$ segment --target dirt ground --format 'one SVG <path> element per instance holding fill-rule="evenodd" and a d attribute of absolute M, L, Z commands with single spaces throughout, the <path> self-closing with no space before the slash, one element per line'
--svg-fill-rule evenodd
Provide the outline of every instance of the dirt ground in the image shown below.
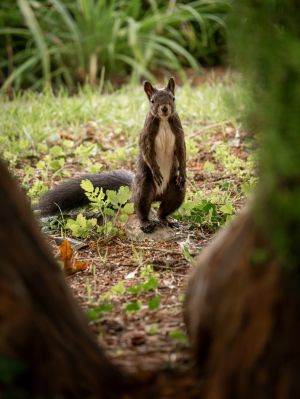
<path fill-rule="evenodd" d="M 124 312 L 124 305 L 135 298 L 134 294 L 114 295 L 111 301 L 114 310 L 105 314 L 97 320 L 90 321 L 90 325 L 108 356 L 112 361 L 126 371 L 144 373 L 155 369 L 174 370 L 181 370 L 188 369 L 192 363 L 190 350 L 185 336 L 172 338 L 172 331 L 179 331 L 186 332 L 183 318 L 183 301 L 188 278 L 194 266 L 192 262 L 187 261 L 182 250 L 182 242 L 188 238 L 190 255 L 194 256 L 202 250 L 213 237 L 214 233 L 208 229 L 182 222 L 176 234 L 167 241 L 152 241 L 150 234 L 148 240 L 135 240 L 125 237 L 104 238 L 100 239 L 93 238 L 86 241 L 86 246 L 76 252 L 76 259 L 82 260 L 88 264 L 88 270 L 66 277 L 67 281 L 80 305 L 84 311 L 91 309 L 97 305 L 105 293 L 109 292 L 111 287 L 122 281 L 127 288 L 140 282 L 139 271 L 142 265 L 151 265 L 156 273 L 159 284 L 155 292 L 160 296 L 160 305 L 157 309 L 149 310 L 147 304 L 153 293 L 149 292 L 139 294 L 138 299 L 142 306 L 137 312 Z M 234 175 L 228 175 L 219 164 L 212 174 L 203 171 L 203 165 L 207 160 L 211 160 L 211 154 L 200 149 L 198 162 L 189 162 L 188 169 L 193 175 L 193 184 L 200 190 L 212 190 L 220 180 L 231 181 L 238 186 L 239 182 Z M 212 141 L 234 138 L 234 129 L 229 128 L 226 134 L 217 131 L 212 136 Z M 242 140 L 240 146 L 234 149 L 235 155 L 242 159 L 246 157 Z M 50 236 L 49 240 L 53 248 L 53 252 L 57 253 L 58 243 Z M 240 208 L 244 201 L 235 202 L 236 209 Z"/>
<path fill-rule="evenodd" d="M 193 364 L 193 358 L 189 345 L 183 314 L 184 297 L 188 279 L 194 268 L 193 258 L 204 248 L 213 237 L 217 230 L 202 225 L 181 221 L 179 229 L 165 237 L 153 240 L 151 235 L 146 236 L 137 234 L 134 239 L 121 231 L 119 236 L 101 238 L 94 236 L 86 240 L 80 240 L 84 244 L 81 249 L 75 249 L 75 258 L 86 263 L 88 269 L 66 277 L 66 280 L 83 311 L 87 313 L 103 303 L 105 295 L 109 294 L 112 288 L 121 282 L 126 289 L 141 283 L 140 272 L 145 265 L 150 265 L 158 283 L 154 290 L 139 293 L 138 295 L 123 292 L 110 296 L 109 301 L 111 308 L 89 322 L 91 328 L 108 357 L 126 373 L 135 373 L 141 380 L 145 379 L 145 394 L 139 393 L 137 397 L 168 397 L 172 398 L 197 397 L 199 379 L 193 377 L 190 371 Z M 193 135 L 201 138 L 202 129 L 210 131 L 209 140 L 204 143 L 198 142 L 197 155 L 187 163 L 188 181 L 188 191 L 210 193 L 221 184 L 229 184 L 232 188 L 232 202 L 236 213 L 243 206 L 245 199 L 240 190 L 242 182 L 238 174 L 229 172 L 212 154 L 215 143 L 234 143 L 230 146 L 232 155 L 242 160 L 246 160 L 250 152 L 246 134 L 238 131 L 229 121 L 219 125 L 206 126 L 205 121 Z M 45 234 L 56 256 L 61 241 L 56 235 Z M 93 127 L 87 126 L 85 134 L 87 142 L 95 142 L 96 134 Z M 71 176 L 78 175 L 77 165 L 71 159 L 67 166 Z M 148 305 L 154 294 L 160 298 L 160 305 L 151 310 Z M 140 304 L 139 310 L 128 312 L 125 308 L 126 304 L 136 301 Z M 155 386 L 161 386 L 160 395 L 156 396 L 156 390 L 152 395 L 149 389 L 152 380 Z M 60 133 L 61 139 L 74 140 L 73 133 L 64 131 Z M 122 163 L 118 166 L 134 170 L 134 163 L 130 160 Z M 109 169 L 110 165 L 105 160 L 95 158 L 95 163 L 99 162 Z M 213 170 L 207 171 L 204 166 L 208 162 L 213 164 Z M 188 241 L 188 258 L 182 247 Z M 22 181 L 22 169 L 18 169 L 18 176 Z M 171 380 L 172 384 L 166 384 L 165 380 Z M 187 389 L 191 394 L 184 396 Z M 116 137 L 116 147 L 120 137 Z M 157 370 L 163 371 L 158 374 Z"/>

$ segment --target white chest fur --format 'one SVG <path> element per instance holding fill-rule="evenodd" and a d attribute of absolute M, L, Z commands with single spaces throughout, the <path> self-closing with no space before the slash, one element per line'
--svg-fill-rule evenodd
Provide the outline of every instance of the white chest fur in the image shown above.
<path fill-rule="evenodd" d="M 161 194 L 165 189 L 169 181 L 171 171 L 174 159 L 175 137 L 170 127 L 168 120 L 160 120 L 159 130 L 155 140 L 155 145 L 156 161 L 159 166 L 161 174 L 163 178 L 162 184 L 160 186 L 156 185 L 157 194 Z"/>

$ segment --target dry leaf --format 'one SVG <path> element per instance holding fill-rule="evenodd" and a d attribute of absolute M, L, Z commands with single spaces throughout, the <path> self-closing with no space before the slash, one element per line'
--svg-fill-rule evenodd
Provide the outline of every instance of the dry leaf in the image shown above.
<path fill-rule="evenodd" d="M 75 259 L 74 252 L 68 240 L 66 238 L 63 243 L 59 246 L 59 254 L 60 258 L 63 263 L 65 274 L 69 275 L 73 274 L 79 271 L 82 271 L 87 269 L 88 265 L 86 262 L 77 260 Z"/>

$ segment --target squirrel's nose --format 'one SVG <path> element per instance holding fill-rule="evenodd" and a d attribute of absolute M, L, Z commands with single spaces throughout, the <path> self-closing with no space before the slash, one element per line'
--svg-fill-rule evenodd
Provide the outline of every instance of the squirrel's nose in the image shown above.
<path fill-rule="evenodd" d="M 167 106 L 163 106 L 162 108 L 162 112 L 166 114 L 168 111 L 168 107 Z"/>

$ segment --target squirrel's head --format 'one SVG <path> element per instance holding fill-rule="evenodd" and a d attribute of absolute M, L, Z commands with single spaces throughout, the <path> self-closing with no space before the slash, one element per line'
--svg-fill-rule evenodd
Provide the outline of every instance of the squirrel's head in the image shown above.
<path fill-rule="evenodd" d="M 144 83 L 144 89 L 146 93 L 150 103 L 150 110 L 153 116 L 160 118 L 167 118 L 171 116 L 175 111 L 175 81 L 173 77 L 171 77 L 166 87 L 161 89 L 157 89 L 152 86 L 150 82 L 146 81 Z"/>

